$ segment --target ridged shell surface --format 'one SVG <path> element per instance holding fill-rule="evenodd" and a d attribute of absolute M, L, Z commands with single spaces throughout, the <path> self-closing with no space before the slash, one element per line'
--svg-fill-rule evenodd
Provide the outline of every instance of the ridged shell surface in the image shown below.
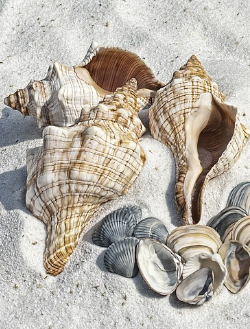
<path fill-rule="evenodd" d="M 198 223 L 201 215 L 202 201 L 202 195 L 205 187 L 209 180 L 221 174 L 230 168 L 238 157 L 249 136 L 244 126 L 240 124 L 236 108 L 224 103 L 224 96 L 214 81 L 209 77 L 196 57 L 192 56 L 180 70 L 175 72 L 171 81 L 158 91 L 154 102 L 149 111 L 149 118 L 150 130 L 153 137 L 167 145 L 173 153 L 176 164 L 176 184 L 175 191 L 177 204 L 183 216 L 184 221 L 188 224 Z"/>
<path fill-rule="evenodd" d="M 156 218 L 152 217 L 148 217 L 139 222 L 136 226 L 134 230 L 134 236 L 138 238 L 138 239 L 147 238 L 155 239 L 163 243 L 166 243 L 167 238 L 168 234 L 168 231 L 166 227 L 163 223 L 163 222 Z"/>
<path fill-rule="evenodd" d="M 27 151 L 27 185 L 26 204 L 33 214 L 42 220 L 47 226 L 48 235 L 47 236 L 45 256 L 45 269 L 49 274 L 56 275 L 61 272 L 75 248 L 82 232 L 90 220 L 92 214 L 99 205 L 107 201 L 112 200 L 126 193 L 140 173 L 145 160 L 145 155 L 139 144 L 136 134 L 120 124 L 107 120 L 89 126 L 83 123 L 69 128 L 62 128 L 50 126 L 45 128 L 43 132 L 43 144 L 41 148 L 34 149 Z M 132 92 L 131 97 L 135 97 L 134 83 L 130 86 L 128 82 L 125 89 L 127 94 L 128 84 Z M 126 104 L 122 107 L 126 110 Z"/>
<path fill-rule="evenodd" d="M 101 48 L 93 44 L 89 49 L 84 60 L 80 65 L 72 67 L 58 63 L 51 65 L 45 79 L 36 81 L 32 80 L 25 89 L 19 89 L 14 93 L 5 98 L 5 104 L 16 110 L 20 111 L 24 115 L 29 115 L 35 118 L 39 127 L 51 125 L 58 126 L 72 126 L 79 122 L 80 115 L 82 110 L 89 111 L 101 101 L 105 95 L 115 91 L 117 87 L 121 87 L 132 78 L 136 78 L 141 89 L 138 98 L 143 106 L 150 101 L 151 93 L 162 87 L 164 84 L 156 79 L 152 71 L 136 54 L 117 48 Z"/>
<path fill-rule="evenodd" d="M 232 240 L 236 240 L 240 242 L 245 245 L 247 245 L 250 249 L 250 216 L 247 216 L 240 219 L 240 220 L 236 222 L 232 228 L 231 234 L 231 238 Z"/>
<path fill-rule="evenodd" d="M 138 267 L 136 261 L 136 248 L 139 240 L 134 237 L 128 237 L 120 241 L 115 242 L 109 246 L 104 255 L 104 264 L 106 268 L 109 272 L 115 273 L 128 278 L 131 278 L 137 275 L 138 271 Z"/>
<path fill-rule="evenodd" d="M 230 194 L 227 202 L 227 206 L 238 206 L 242 208 L 246 211 L 247 215 L 250 215 L 250 182 L 243 182 L 239 184 L 230 192 Z"/>
<path fill-rule="evenodd" d="M 104 217 L 100 225 L 94 232 L 92 236 L 92 239 L 94 243 L 102 247 L 107 247 L 111 244 L 118 241 L 123 240 L 124 238 L 132 236 L 132 234 L 137 223 L 141 218 L 142 212 L 140 207 L 136 206 L 126 206 L 116 210 Z"/>

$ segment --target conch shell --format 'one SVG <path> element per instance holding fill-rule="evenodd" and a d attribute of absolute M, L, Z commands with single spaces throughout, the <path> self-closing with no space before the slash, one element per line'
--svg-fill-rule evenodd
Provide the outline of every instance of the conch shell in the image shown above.
<path fill-rule="evenodd" d="M 106 98 L 96 108 L 89 112 L 84 121 L 73 127 L 64 128 L 51 126 L 46 127 L 43 132 L 43 144 L 41 148 L 32 149 L 27 152 L 27 185 L 26 204 L 33 214 L 42 220 L 47 226 L 47 238 L 44 265 L 48 274 L 56 275 L 63 271 L 64 267 L 75 248 L 82 232 L 90 220 L 91 216 L 98 206 L 107 201 L 112 200 L 126 193 L 140 173 L 145 160 L 145 155 L 137 140 L 145 129 L 139 119 L 135 120 L 136 114 L 139 108 L 137 103 L 136 80 L 132 79 L 124 87 L 118 88 L 112 97 Z M 111 121 L 114 114 L 117 121 Z M 129 122 L 133 122 L 130 130 Z"/>
<path fill-rule="evenodd" d="M 180 70 L 175 72 L 171 81 L 163 88 L 158 91 L 154 102 L 149 111 L 149 121 L 151 133 L 153 137 L 167 145 L 173 152 L 176 164 L 176 185 L 175 190 L 177 203 L 186 224 L 196 224 L 200 220 L 202 204 L 202 196 L 205 187 L 209 180 L 221 174 L 230 168 L 238 157 L 249 136 L 245 128 L 239 121 L 236 108 L 224 103 L 224 95 L 218 88 L 217 84 L 209 77 L 196 57 L 192 56 Z"/>
<path fill-rule="evenodd" d="M 100 48 L 96 45 L 92 43 L 82 63 L 77 66 L 71 67 L 58 63 L 53 64 L 49 68 L 46 78 L 40 81 L 31 81 L 26 88 L 18 90 L 4 99 L 5 104 L 16 110 L 20 111 L 24 115 L 29 115 L 35 118 L 40 128 L 48 125 L 61 126 L 71 126 L 79 122 L 80 115 L 82 110 L 89 111 L 94 107 L 107 95 L 115 91 L 117 87 L 121 87 L 132 78 L 136 78 L 138 82 L 139 94 L 143 106 L 157 89 L 161 88 L 164 84 L 157 80 L 150 69 L 136 54 L 117 48 Z"/>

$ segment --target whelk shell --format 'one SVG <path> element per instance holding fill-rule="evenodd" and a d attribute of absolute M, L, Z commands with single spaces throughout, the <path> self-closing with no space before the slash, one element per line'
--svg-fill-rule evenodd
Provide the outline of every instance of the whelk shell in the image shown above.
<path fill-rule="evenodd" d="M 139 222 L 135 227 L 134 232 L 133 231 L 134 236 L 138 238 L 138 239 L 147 238 L 155 239 L 165 244 L 168 235 L 168 231 L 163 222 L 156 218 L 152 217 L 148 217 Z"/>
<path fill-rule="evenodd" d="M 32 149 L 27 152 L 27 185 L 26 204 L 33 214 L 42 220 L 47 226 L 47 236 L 44 266 L 48 274 L 56 275 L 61 272 L 75 248 L 82 232 L 90 220 L 92 214 L 100 204 L 116 198 L 126 193 L 140 173 L 145 160 L 145 155 L 138 142 L 137 135 L 121 124 L 106 120 L 102 120 L 91 126 L 83 123 L 73 127 L 63 128 L 50 126 L 45 128 L 43 132 L 43 144 L 41 148 Z M 136 99 L 136 81 L 133 79 L 125 85 L 125 95 L 130 91 L 130 97 Z M 130 106 L 124 102 L 123 107 L 124 111 L 130 113 Z M 102 111 L 109 110 L 108 105 L 102 106 Z M 122 95 L 123 91 L 119 89 L 117 93 Z M 115 107 L 115 102 L 110 106 Z"/>
<path fill-rule="evenodd" d="M 245 128 L 239 121 L 236 108 L 224 103 L 224 96 L 214 81 L 209 77 L 196 57 L 192 56 L 180 70 L 175 72 L 171 81 L 163 88 L 157 92 L 154 102 L 149 111 L 149 118 L 150 130 L 153 137 L 167 145 L 173 153 L 176 164 L 176 184 L 175 191 L 177 204 L 182 213 L 184 220 L 187 224 L 198 223 L 201 215 L 202 201 L 202 195 L 205 187 L 209 180 L 221 174 L 230 168 L 238 157 L 249 136 Z"/>
<path fill-rule="evenodd" d="M 222 243 L 220 239 L 219 234 L 212 228 L 208 226 L 202 225 L 186 225 L 175 228 L 170 234 L 167 239 L 167 244 L 174 252 L 178 254 L 186 261 L 192 257 L 198 254 L 203 253 L 213 254 L 217 252 Z"/>
<path fill-rule="evenodd" d="M 144 279 L 151 289 L 162 295 L 168 295 L 172 293 L 176 288 L 180 281 L 182 273 L 182 265 L 180 257 L 164 244 L 152 239 L 141 239 L 137 247 L 137 262 L 140 272 Z"/>
<path fill-rule="evenodd" d="M 102 221 L 100 226 L 95 230 L 92 236 L 92 239 L 94 243 L 102 247 L 107 247 L 111 244 L 118 241 L 123 240 L 124 238 L 132 236 L 135 227 L 138 221 L 141 217 L 142 212 L 140 207 L 136 206 L 126 206 L 116 210 L 104 217 Z"/>
<path fill-rule="evenodd" d="M 150 98 L 154 94 L 156 90 L 162 87 L 164 84 L 156 79 L 152 71 L 136 54 L 117 48 L 107 48 L 103 47 L 99 48 L 96 44 L 92 44 L 89 49 L 83 61 L 80 65 L 71 67 L 58 63 L 51 65 L 45 78 L 40 81 L 32 81 L 23 89 L 19 89 L 14 93 L 5 98 L 4 103 L 15 110 L 19 111 L 24 115 L 29 115 L 35 118 L 39 127 L 51 125 L 60 126 L 71 126 L 79 122 L 80 115 L 82 110 L 89 111 L 99 103 L 105 95 L 115 91 L 117 87 L 121 87 L 133 77 L 138 81 L 139 95 L 144 102 L 144 97 Z"/>
<path fill-rule="evenodd" d="M 136 261 L 136 247 L 139 241 L 136 237 L 128 237 L 124 239 L 113 243 L 109 246 L 104 255 L 104 264 L 106 268 L 109 272 L 115 273 L 128 278 L 131 278 L 136 276 L 138 272 L 138 267 Z"/>
<path fill-rule="evenodd" d="M 250 249 L 245 245 L 239 242 L 240 241 L 231 240 L 224 243 L 219 250 L 219 253 L 223 260 L 226 266 L 227 270 L 227 275 L 224 283 L 228 290 L 232 292 L 232 293 L 236 293 L 240 291 L 244 287 L 245 287 L 249 280 L 250 276 Z"/>

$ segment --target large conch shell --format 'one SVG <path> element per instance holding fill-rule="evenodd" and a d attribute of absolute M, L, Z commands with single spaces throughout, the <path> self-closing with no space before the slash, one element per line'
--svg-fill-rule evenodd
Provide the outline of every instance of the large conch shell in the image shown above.
<path fill-rule="evenodd" d="M 144 153 L 138 142 L 138 138 L 143 133 L 143 127 L 139 119 L 134 120 L 139 107 L 137 103 L 136 80 L 132 79 L 122 88 L 118 88 L 109 102 L 107 99 L 96 108 L 89 112 L 89 119 L 73 127 L 62 128 L 51 126 L 45 128 L 43 132 L 43 144 L 41 148 L 32 149 L 27 152 L 27 185 L 26 204 L 33 214 L 42 220 L 47 226 L 47 238 L 44 265 L 48 274 L 56 275 L 63 271 L 64 267 L 77 244 L 81 233 L 88 223 L 92 214 L 100 204 L 118 197 L 127 192 L 139 174 L 143 166 L 145 159 Z M 116 114 L 117 122 L 109 120 Z M 129 129 L 128 121 L 133 123 Z"/>
<path fill-rule="evenodd" d="M 224 95 L 220 92 L 216 83 L 209 77 L 196 57 L 192 56 L 180 70 L 174 73 L 172 80 L 163 88 L 158 91 L 154 102 L 149 111 L 149 120 L 151 133 L 153 137 L 167 145 L 173 152 L 176 164 L 176 175 L 177 179 L 175 190 L 177 204 L 182 213 L 184 220 L 187 224 L 194 224 L 199 222 L 201 214 L 202 196 L 204 189 L 209 180 L 221 174 L 230 168 L 238 157 L 249 136 L 244 126 L 239 121 L 236 108 L 224 103 Z"/>
<path fill-rule="evenodd" d="M 94 107 L 108 94 L 115 91 L 117 87 L 121 87 L 132 78 L 136 79 L 140 90 L 138 94 L 144 106 L 146 100 L 154 95 L 155 91 L 165 85 L 157 80 L 150 69 L 136 54 L 117 48 L 100 48 L 96 45 L 92 43 L 82 63 L 77 66 L 71 67 L 58 63 L 51 65 L 48 71 L 46 78 L 40 81 L 31 81 L 26 88 L 18 90 L 4 99 L 5 104 L 16 110 L 20 111 L 24 115 L 29 115 L 35 118 L 40 128 L 48 125 L 61 126 L 71 126 L 78 123 L 80 115 L 82 110 L 89 111 Z"/>

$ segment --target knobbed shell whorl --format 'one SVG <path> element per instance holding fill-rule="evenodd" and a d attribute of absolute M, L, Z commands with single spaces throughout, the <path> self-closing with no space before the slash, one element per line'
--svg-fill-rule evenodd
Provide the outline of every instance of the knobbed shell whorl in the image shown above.
<path fill-rule="evenodd" d="M 202 195 L 205 187 L 209 180 L 228 170 L 236 160 L 249 137 L 248 133 L 243 125 L 239 121 L 236 108 L 224 103 L 224 95 L 218 88 L 217 84 L 207 75 L 203 67 L 195 56 L 192 56 L 180 70 L 174 73 L 172 80 L 163 88 L 158 91 L 154 102 L 149 111 L 149 118 L 150 130 L 153 137 L 167 145 L 173 153 L 176 164 L 176 185 L 175 190 L 177 203 L 186 224 L 196 224 L 200 220 L 202 204 Z"/>
<path fill-rule="evenodd" d="M 88 111 L 94 107 L 102 100 L 104 96 L 115 91 L 117 87 L 122 87 L 130 78 L 135 78 L 138 82 L 138 88 L 140 88 L 140 98 L 143 106 L 154 93 L 165 84 L 156 79 L 152 71 L 136 54 L 117 48 L 99 48 L 92 43 L 83 62 L 79 65 L 71 67 L 58 63 L 51 64 L 46 78 L 40 81 L 32 81 L 23 89 L 19 89 L 14 93 L 5 98 L 4 102 L 8 106 L 19 111 L 24 115 L 29 115 L 35 118 L 39 127 L 51 125 L 60 126 L 71 126 L 79 122 L 79 118 L 82 110 Z"/>
<path fill-rule="evenodd" d="M 47 226 L 48 231 L 44 263 L 47 273 L 56 275 L 61 272 L 75 248 L 82 232 L 88 223 L 95 209 L 101 204 L 107 201 L 112 200 L 126 193 L 140 173 L 145 160 L 145 155 L 139 144 L 136 134 L 120 124 L 107 119 L 99 122 L 88 124 L 81 123 L 74 127 L 62 128 L 50 126 L 45 128 L 43 132 L 43 144 L 41 148 L 29 150 L 27 154 L 27 185 L 26 204 L 33 214 L 42 220 Z M 115 112 L 115 104 L 113 106 Z"/>

